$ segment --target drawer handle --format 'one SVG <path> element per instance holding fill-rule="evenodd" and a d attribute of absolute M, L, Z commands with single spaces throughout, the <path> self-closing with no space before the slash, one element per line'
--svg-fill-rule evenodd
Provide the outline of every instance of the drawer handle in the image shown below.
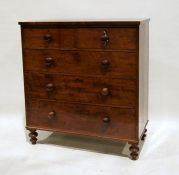
<path fill-rule="evenodd" d="M 105 59 L 101 61 L 101 68 L 103 69 L 107 69 L 108 68 L 110 64 L 109 60 Z"/>
<path fill-rule="evenodd" d="M 56 113 L 53 111 L 52 111 L 48 113 L 48 118 L 51 119 L 55 117 Z"/>
<path fill-rule="evenodd" d="M 52 83 L 48 83 L 46 86 L 46 90 L 49 92 L 50 92 L 54 90 L 54 85 Z"/>
<path fill-rule="evenodd" d="M 109 37 L 106 30 L 104 30 L 102 36 L 101 35 L 101 40 L 103 44 L 104 47 L 106 47 L 109 41 Z"/>
<path fill-rule="evenodd" d="M 51 66 L 54 62 L 53 58 L 49 57 L 47 57 L 46 59 L 45 57 L 45 62 L 47 66 Z"/>
<path fill-rule="evenodd" d="M 45 34 L 43 38 L 44 40 L 44 41 L 48 43 L 52 41 L 52 37 L 51 34 Z"/>
<path fill-rule="evenodd" d="M 107 116 L 103 118 L 103 122 L 105 123 L 109 123 L 110 122 L 110 118 L 111 117 Z"/>
<path fill-rule="evenodd" d="M 102 95 L 104 96 L 108 96 L 110 93 L 108 88 L 103 88 L 101 92 Z"/>

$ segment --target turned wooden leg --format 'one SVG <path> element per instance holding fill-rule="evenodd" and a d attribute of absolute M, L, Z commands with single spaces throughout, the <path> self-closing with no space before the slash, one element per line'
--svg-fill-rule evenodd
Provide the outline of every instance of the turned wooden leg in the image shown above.
<path fill-rule="evenodd" d="M 147 129 L 145 129 L 143 134 L 141 138 L 142 141 L 144 141 L 146 136 L 148 135 L 146 135 Z"/>
<path fill-rule="evenodd" d="M 30 141 L 32 144 L 36 144 L 38 133 L 37 134 L 36 129 L 28 128 L 27 129 L 31 132 L 29 133 Z"/>
<path fill-rule="evenodd" d="M 130 152 L 131 151 L 130 155 L 132 160 L 137 160 L 139 155 L 138 151 L 139 153 L 139 148 L 138 143 L 128 143 L 132 145 L 129 147 Z"/>

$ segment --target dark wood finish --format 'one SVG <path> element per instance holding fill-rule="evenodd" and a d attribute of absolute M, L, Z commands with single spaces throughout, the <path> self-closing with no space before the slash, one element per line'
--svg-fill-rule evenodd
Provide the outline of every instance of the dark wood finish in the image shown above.
<path fill-rule="evenodd" d="M 74 103 L 59 102 L 46 100 L 28 100 L 26 105 L 27 109 L 27 123 L 28 127 L 32 126 L 38 128 L 52 129 L 58 131 L 63 131 L 77 133 L 82 133 L 86 135 L 96 136 L 105 138 L 118 139 L 118 140 L 125 139 L 136 140 L 135 129 L 136 129 L 135 122 L 135 110 L 131 109 L 112 107 L 107 107 L 95 105 L 90 105 Z M 49 117 L 49 112 L 50 114 L 50 120 Z"/>
<path fill-rule="evenodd" d="M 120 49 L 136 50 L 137 48 L 137 37 L 136 39 L 137 29 L 135 28 L 113 28 L 103 29 L 99 28 L 97 29 L 83 29 L 77 30 L 77 36 L 76 43 L 76 47 L 82 49 L 106 49 L 104 50 L 111 49 Z"/>
<path fill-rule="evenodd" d="M 128 143 L 132 145 L 129 147 L 130 152 L 131 151 L 130 155 L 132 160 L 137 160 L 139 155 L 139 148 L 138 143 L 134 143 L 130 142 Z"/>
<path fill-rule="evenodd" d="M 23 36 L 24 34 L 23 41 L 23 46 L 24 48 L 39 49 L 59 48 L 63 49 L 67 49 L 74 48 L 75 46 L 75 36 L 74 34 L 75 30 L 73 29 L 67 29 L 69 30 L 61 29 L 32 29 L 26 28 L 28 29 L 23 29 Z M 50 39 L 47 39 L 48 38 Z"/>
<path fill-rule="evenodd" d="M 95 76 L 102 76 L 100 75 L 106 76 L 129 79 L 136 79 L 137 75 L 136 71 L 137 71 L 136 67 L 137 63 L 137 52 L 115 52 L 93 51 L 70 51 L 48 50 L 33 50 L 25 49 L 24 52 L 24 69 L 27 71 L 33 71 L 53 73 L 58 73 L 78 75 Z"/>
<path fill-rule="evenodd" d="M 146 127 L 148 120 L 148 39 L 148 28 L 149 19 L 144 20 L 100 21 L 74 21 L 70 22 L 66 21 L 40 22 L 20 22 L 22 37 L 23 59 L 26 111 L 26 123 L 27 127 L 30 131 L 31 142 L 35 144 L 37 140 L 37 134 L 36 129 L 65 132 L 66 133 L 92 136 L 98 138 L 127 141 L 130 145 L 131 157 L 134 161 L 138 158 L 139 150 L 138 144 L 140 140 L 144 140 L 146 133 Z"/>
<path fill-rule="evenodd" d="M 138 27 L 141 23 L 141 22 L 148 21 L 148 19 L 121 19 L 118 20 L 116 19 L 112 21 L 110 18 L 110 21 L 106 20 L 100 21 L 90 21 L 92 20 L 86 21 L 39 21 L 23 22 L 19 22 L 20 25 L 24 28 L 46 28 L 50 27 L 59 28 L 85 28 L 89 27 L 92 28 L 101 27 L 112 28 L 125 27 L 134 28 Z"/>
<path fill-rule="evenodd" d="M 29 48 L 33 49 L 37 48 L 40 49 L 48 48 L 59 49 L 57 48 L 66 49 L 75 49 L 73 48 L 82 49 L 131 49 L 135 50 L 137 47 L 137 40 L 136 36 L 137 30 L 136 28 L 111 28 L 105 29 L 97 28 L 93 29 L 89 28 L 81 29 L 55 29 L 52 28 L 48 29 L 23 29 L 24 36 L 25 36 L 23 41 L 24 43 L 24 48 Z M 105 33 L 106 35 L 103 34 Z"/>
<path fill-rule="evenodd" d="M 67 101 L 71 101 L 83 103 L 90 103 L 107 105 L 118 106 L 122 106 L 135 107 L 136 103 L 136 86 L 134 80 L 129 80 L 113 78 L 95 77 L 97 78 L 91 77 L 75 76 L 69 75 L 49 74 L 45 74 L 30 72 L 24 72 L 25 82 L 25 89 L 27 97 L 46 99 L 62 100 Z"/>
<path fill-rule="evenodd" d="M 32 128 L 25 127 L 28 128 L 26 129 L 30 131 L 29 135 L 30 139 L 30 141 L 32 144 L 36 144 L 37 140 L 38 132 L 37 134 L 36 129 Z"/>

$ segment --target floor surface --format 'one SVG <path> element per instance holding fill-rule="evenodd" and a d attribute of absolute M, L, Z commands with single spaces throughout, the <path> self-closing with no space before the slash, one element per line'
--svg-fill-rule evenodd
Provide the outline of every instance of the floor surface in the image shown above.
<path fill-rule="evenodd" d="M 92 138 L 80 137 L 76 137 L 63 134 L 40 131 L 38 136 L 39 140 L 38 144 L 32 146 L 28 141 L 27 132 L 25 131 L 22 116 L 0 116 L 0 175 L 60 175 L 128 175 L 179 175 L 179 135 L 178 137 L 179 129 L 178 121 L 149 122 L 147 137 L 144 143 L 140 143 L 141 150 L 140 157 L 137 161 L 133 161 L 128 158 L 129 153 L 128 149 L 129 145 L 125 143 L 121 143 L 106 141 L 99 141 Z"/>

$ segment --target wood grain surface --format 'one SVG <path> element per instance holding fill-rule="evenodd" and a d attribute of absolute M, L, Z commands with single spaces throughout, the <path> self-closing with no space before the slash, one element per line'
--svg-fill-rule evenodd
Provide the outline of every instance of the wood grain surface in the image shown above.
<path fill-rule="evenodd" d="M 24 48 L 39 49 L 51 48 L 56 49 L 60 48 L 61 49 L 76 49 L 74 48 L 81 49 L 125 49 L 136 50 L 137 48 L 137 37 L 136 39 L 137 29 L 135 28 L 97 28 L 93 29 L 89 28 L 79 29 L 65 29 L 61 28 L 57 29 L 52 28 L 46 29 L 31 29 L 27 28 L 23 29 L 23 36 L 24 34 L 23 41 L 23 46 Z M 103 36 L 105 30 L 109 38 L 109 41 L 106 47 L 104 47 L 103 42 L 101 38 Z M 47 42 L 44 38 L 47 34 L 52 38 Z"/>
<path fill-rule="evenodd" d="M 28 99 L 27 102 L 27 124 L 29 127 L 32 126 L 38 128 L 50 129 L 50 130 L 75 132 L 80 133 L 85 135 L 100 136 L 106 138 L 112 138 L 120 140 L 121 139 L 136 139 L 135 131 L 136 129 L 135 120 L 136 122 L 135 113 L 135 109 L 125 109 L 113 107 L 105 107 L 93 105 L 78 104 L 61 102 L 50 101 L 42 100 L 32 100 Z M 55 115 L 51 118 L 47 115 L 54 110 Z M 110 121 L 106 122 L 103 121 L 105 117 L 109 117 Z"/>
<path fill-rule="evenodd" d="M 55 74 L 46 74 L 30 72 L 25 72 L 24 77 L 25 75 L 25 89 L 27 97 L 46 99 L 62 100 L 69 101 L 73 101 L 83 103 L 90 103 L 106 105 L 123 106 L 136 107 L 136 98 L 137 100 L 136 91 L 136 84 L 134 80 L 129 80 L 113 78 L 96 77 L 96 78 L 92 77 L 74 76 Z M 103 94 L 103 89 L 107 88 L 108 90 L 107 95 Z M 48 85 L 52 86 L 48 90 Z"/>
<path fill-rule="evenodd" d="M 115 52 L 107 51 L 109 52 L 99 51 L 70 51 L 48 50 L 34 50 L 24 49 L 24 67 L 25 71 L 33 71 L 49 73 L 58 73 L 78 75 L 95 76 L 107 76 L 126 79 L 135 79 L 137 76 L 136 71 L 137 73 L 137 52 Z M 51 62 L 47 60 L 51 57 Z M 107 63 L 105 65 L 104 62 L 106 59 Z"/>

